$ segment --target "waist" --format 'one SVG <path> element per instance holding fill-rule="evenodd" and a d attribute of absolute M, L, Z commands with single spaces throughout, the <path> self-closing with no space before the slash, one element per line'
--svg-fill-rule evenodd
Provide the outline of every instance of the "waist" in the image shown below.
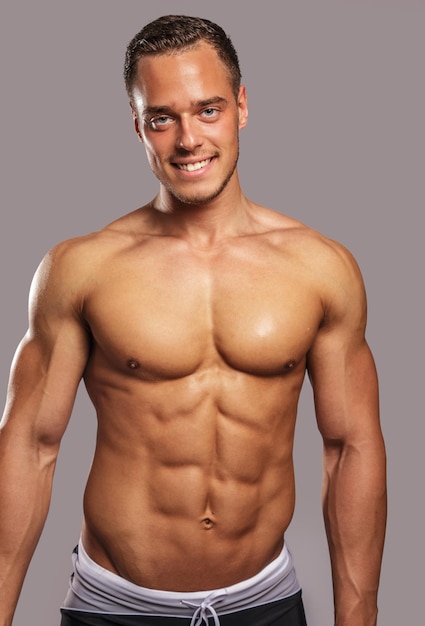
<path fill-rule="evenodd" d="M 70 587 L 62 608 L 99 613 L 169 616 L 180 617 L 190 617 L 201 607 L 213 606 L 217 614 L 225 614 L 250 608 L 286 598 L 300 591 L 291 554 L 285 544 L 279 556 L 255 575 L 247 579 L 227 587 L 198 592 L 176 592 L 152 589 L 136 585 L 100 566 L 88 556 L 80 539 L 79 545 L 73 555 L 73 565 L 74 569 L 70 582 Z"/>

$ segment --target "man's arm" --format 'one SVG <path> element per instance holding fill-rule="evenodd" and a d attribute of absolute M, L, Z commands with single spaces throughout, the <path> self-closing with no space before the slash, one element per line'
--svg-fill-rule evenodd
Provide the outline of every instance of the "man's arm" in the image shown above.
<path fill-rule="evenodd" d="M 29 329 L 17 350 L 12 366 L 5 411 L 1 422 L 0 447 L 0 626 L 10 626 L 27 569 L 41 533 L 48 512 L 54 468 L 61 438 L 70 417 L 77 389 L 87 360 L 89 346 L 87 334 L 78 314 L 79 300 L 75 279 L 62 251 L 49 254 L 38 269 L 31 289 Z"/>
<path fill-rule="evenodd" d="M 313 388 L 318 425 L 324 441 L 323 509 L 331 560 L 334 592 L 336 626 L 375 626 L 377 618 L 377 597 L 386 523 L 386 485 L 385 452 L 379 419 L 378 386 L 374 361 L 365 339 L 366 313 L 366 300 L 360 272 L 351 256 L 345 250 L 338 250 L 332 268 L 327 275 L 324 292 L 325 314 L 323 324 L 308 357 L 308 369 Z"/>

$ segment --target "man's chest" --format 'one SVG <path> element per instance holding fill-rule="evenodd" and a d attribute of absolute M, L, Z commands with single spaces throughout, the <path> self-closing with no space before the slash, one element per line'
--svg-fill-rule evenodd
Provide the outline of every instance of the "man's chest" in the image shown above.
<path fill-rule="evenodd" d="M 85 315 L 97 346 L 107 359 L 152 372 L 159 371 L 165 376 L 178 377 L 190 374 L 207 362 L 222 361 L 234 369 L 260 375 L 269 375 L 282 373 L 303 359 L 313 340 L 323 315 L 321 302 L 309 275 L 275 259 L 257 259 L 257 263 L 249 259 L 221 258 L 206 262 L 195 257 L 191 259 L 163 258 L 138 264 L 118 263 L 98 279 L 86 303 Z"/>

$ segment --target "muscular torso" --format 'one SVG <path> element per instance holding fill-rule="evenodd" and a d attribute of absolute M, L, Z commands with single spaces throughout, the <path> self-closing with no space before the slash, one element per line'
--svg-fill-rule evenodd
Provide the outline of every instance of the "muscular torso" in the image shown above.
<path fill-rule="evenodd" d="M 314 273 L 299 253 L 296 237 L 262 233 L 226 239 L 213 248 L 197 249 L 177 238 L 148 236 L 111 245 L 110 251 L 94 264 L 93 275 L 85 299 L 83 316 L 90 329 L 92 348 L 85 374 L 85 383 L 98 415 L 97 447 L 85 494 L 84 544 L 92 558 L 105 567 L 141 586 L 179 591 L 209 589 L 232 584 L 255 574 L 278 554 L 295 505 L 292 452 L 297 403 L 305 372 L 306 356 L 323 317 L 322 304 L 316 290 Z"/>

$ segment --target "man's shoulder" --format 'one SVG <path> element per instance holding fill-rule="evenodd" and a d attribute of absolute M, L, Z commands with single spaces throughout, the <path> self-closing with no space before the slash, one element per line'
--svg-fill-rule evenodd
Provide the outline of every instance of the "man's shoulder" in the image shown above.
<path fill-rule="evenodd" d="M 340 293 L 355 293 L 358 298 L 363 290 L 363 279 L 357 262 L 351 251 L 342 243 L 325 235 L 296 219 L 269 209 L 265 209 L 260 212 L 262 222 L 264 226 L 264 239 L 273 249 L 277 255 L 278 262 L 281 267 L 290 268 L 294 274 L 305 279 L 306 283 L 313 287 L 323 300 L 332 300 Z"/>
<path fill-rule="evenodd" d="M 38 292 L 48 289 L 58 297 L 72 291 L 77 297 L 86 291 L 100 273 L 105 272 L 118 252 L 131 245 L 131 233 L 129 228 L 117 227 L 112 224 L 107 225 L 96 231 L 66 239 L 57 243 L 45 254 L 36 270 L 32 285 L 33 291 Z"/>
<path fill-rule="evenodd" d="M 306 259 L 311 258 L 312 260 L 338 264 L 347 262 L 351 263 L 354 259 L 351 253 L 342 243 L 327 236 L 323 233 L 292 217 L 281 213 L 275 210 L 267 209 L 261 206 L 262 210 L 263 223 L 268 234 L 273 242 L 285 251 L 292 251 L 302 256 Z"/>
<path fill-rule="evenodd" d="M 148 228 L 143 227 L 144 220 L 141 213 L 142 209 L 127 214 L 103 226 L 98 230 L 63 240 L 59 242 L 50 249 L 46 255 L 45 262 L 52 264 L 59 269 L 66 269 L 67 265 L 77 265 L 84 275 L 84 268 L 90 269 L 109 258 L 114 256 L 118 251 L 134 245 L 135 239 L 139 240 L 148 234 Z M 137 214 L 138 215 L 137 228 L 135 224 Z"/>
<path fill-rule="evenodd" d="M 42 260 L 39 270 L 52 274 L 61 274 L 69 272 L 76 278 L 81 278 L 99 261 L 99 257 L 106 253 L 112 246 L 111 238 L 104 229 L 98 231 L 85 234 L 60 241 L 50 249 Z"/>

